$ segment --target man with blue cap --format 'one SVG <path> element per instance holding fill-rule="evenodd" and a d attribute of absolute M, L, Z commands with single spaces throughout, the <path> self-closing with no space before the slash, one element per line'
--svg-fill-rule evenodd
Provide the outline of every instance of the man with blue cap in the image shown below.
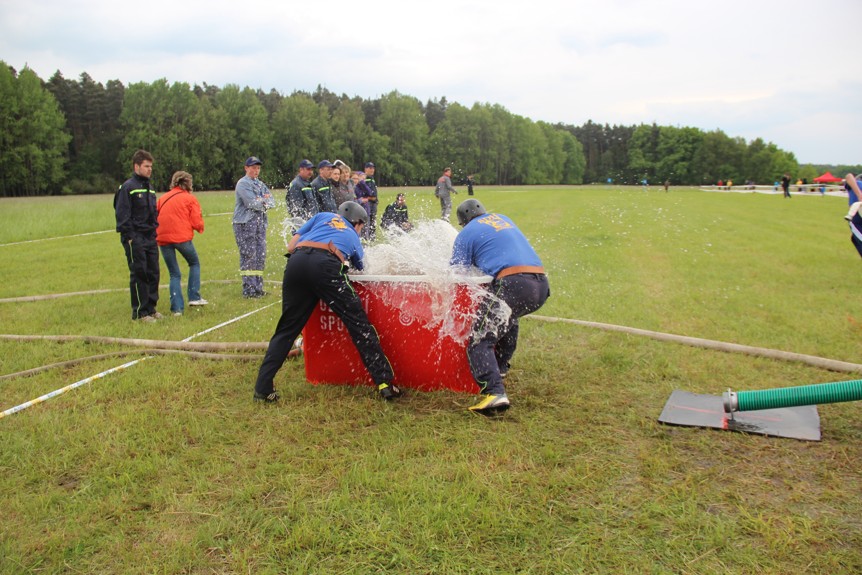
<path fill-rule="evenodd" d="M 313 192 L 311 185 L 311 181 L 314 165 L 307 159 L 303 159 L 299 164 L 298 169 L 298 173 L 289 186 L 286 195 L 286 201 L 289 214 L 294 218 L 298 218 L 304 222 L 308 220 L 314 215 L 319 212 L 319 207 Z"/>
<path fill-rule="evenodd" d="M 318 208 L 318 212 L 328 212 L 335 213 L 337 208 L 332 193 L 330 181 L 333 165 L 327 160 L 322 160 L 318 165 L 318 176 L 311 182 L 311 186 Z"/>
<path fill-rule="evenodd" d="M 236 241 L 240 255 L 240 272 L 242 279 L 242 295 L 247 298 L 257 298 L 266 295 L 263 286 L 263 276 L 266 258 L 266 233 L 268 225 L 267 210 L 273 208 L 275 204 L 269 189 L 259 178 L 262 162 L 257 156 L 250 156 L 245 162 L 244 168 L 246 173 L 236 184 L 236 203 L 232 222 Z"/>

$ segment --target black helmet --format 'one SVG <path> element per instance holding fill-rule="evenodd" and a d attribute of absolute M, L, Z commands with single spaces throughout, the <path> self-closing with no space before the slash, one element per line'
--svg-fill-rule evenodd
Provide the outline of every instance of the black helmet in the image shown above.
<path fill-rule="evenodd" d="M 359 222 L 366 224 L 368 223 L 368 215 L 364 208 L 356 202 L 352 201 L 346 201 L 337 208 L 337 213 L 352 224 L 354 225 Z"/>
<path fill-rule="evenodd" d="M 483 205 L 477 199 L 467 199 L 458 206 L 457 211 L 457 216 L 459 224 L 463 227 L 472 220 L 477 217 L 487 213 Z"/>

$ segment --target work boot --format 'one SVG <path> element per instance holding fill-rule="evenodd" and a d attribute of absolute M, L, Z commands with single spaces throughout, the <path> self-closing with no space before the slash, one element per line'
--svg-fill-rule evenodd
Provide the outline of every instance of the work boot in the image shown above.
<path fill-rule="evenodd" d="M 402 391 L 398 387 L 393 384 L 385 382 L 383 382 L 377 385 L 379 395 L 385 400 L 389 401 L 399 397 L 402 395 Z"/>
<path fill-rule="evenodd" d="M 263 394 L 259 392 L 255 391 L 254 394 L 254 401 L 257 401 L 267 403 L 276 403 L 280 398 L 279 394 L 275 390 L 269 394 Z"/>
<path fill-rule="evenodd" d="M 510 407 L 510 403 L 505 393 L 499 394 L 480 394 L 481 400 L 476 404 L 468 408 L 472 412 L 488 416 L 496 415 L 505 411 Z"/>

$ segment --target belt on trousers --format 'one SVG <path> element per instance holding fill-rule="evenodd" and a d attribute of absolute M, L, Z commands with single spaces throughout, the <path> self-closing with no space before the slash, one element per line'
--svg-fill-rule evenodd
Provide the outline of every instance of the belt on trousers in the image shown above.
<path fill-rule="evenodd" d="M 337 249 L 331 241 L 327 243 L 308 241 L 299 242 L 295 247 L 297 249 L 303 247 L 309 247 L 323 250 L 335 255 L 343 264 L 346 261 L 343 255 L 338 248 Z"/>
<path fill-rule="evenodd" d="M 526 273 L 545 274 L 545 269 L 541 266 L 520 265 L 522 266 L 511 266 L 503 269 L 496 275 L 495 279 L 500 279 L 507 276 L 518 274 Z"/>

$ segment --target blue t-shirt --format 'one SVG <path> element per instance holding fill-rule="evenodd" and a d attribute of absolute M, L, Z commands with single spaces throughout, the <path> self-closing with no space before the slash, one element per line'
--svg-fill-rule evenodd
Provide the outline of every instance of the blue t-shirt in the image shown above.
<path fill-rule="evenodd" d="M 492 213 L 480 216 L 470 221 L 456 237 L 450 264 L 454 266 L 475 266 L 488 275 L 495 277 L 503 269 L 514 266 L 542 266 L 542 262 L 523 234 L 507 216 Z"/>
<path fill-rule="evenodd" d="M 328 212 L 322 212 L 315 215 L 295 232 L 300 235 L 299 242 L 308 241 L 324 243 L 332 243 L 357 271 L 364 269 L 362 261 L 364 254 L 360 239 L 352 224 L 339 215 Z"/>

